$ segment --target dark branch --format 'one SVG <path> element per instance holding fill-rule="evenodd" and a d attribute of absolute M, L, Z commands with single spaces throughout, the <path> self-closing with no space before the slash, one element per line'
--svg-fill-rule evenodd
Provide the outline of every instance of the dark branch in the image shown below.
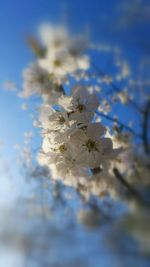
<path fill-rule="evenodd" d="M 143 117 L 144 115 L 143 122 L 143 135 L 142 133 L 143 140 L 145 151 L 148 155 L 150 152 L 150 150 L 148 138 L 148 121 L 150 113 L 150 101 L 149 99 L 145 108 L 144 114 Z"/>
<path fill-rule="evenodd" d="M 110 121 L 115 122 L 119 125 L 121 125 L 119 126 L 125 129 L 133 135 L 141 138 L 141 135 L 135 132 L 133 129 L 121 122 L 117 119 L 105 114 L 101 112 L 97 111 L 96 114 L 100 116 L 105 118 Z"/>
<path fill-rule="evenodd" d="M 133 188 L 131 184 L 126 181 L 117 168 L 114 168 L 113 171 L 115 175 L 115 176 L 128 191 L 131 195 L 132 196 L 138 200 L 141 204 L 148 205 L 148 204 L 143 198 L 139 192 L 134 188 Z"/>

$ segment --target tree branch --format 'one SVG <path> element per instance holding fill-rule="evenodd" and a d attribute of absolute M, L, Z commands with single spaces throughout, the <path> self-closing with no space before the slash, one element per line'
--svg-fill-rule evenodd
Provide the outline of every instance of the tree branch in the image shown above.
<path fill-rule="evenodd" d="M 110 94 L 114 93 L 114 91 L 119 93 L 120 92 L 122 91 L 122 88 L 119 88 L 115 83 L 111 81 L 110 84 L 112 88 L 111 90 L 107 91 L 107 95 Z M 128 96 L 127 95 L 127 99 L 132 106 L 140 113 L 143 113 L 143 109 L 140 107 L 138 105 L 135 101 Z M 95 70 L 97 75 L 104 76 L 106 75 L 106 73 L 100 69 L 98 69 L 100 68 L 96 66 L 94 62 L 93 65 L 93 66 Z"/>
<path fill-rule="evenodd" d="M 147 206 L 148 205 L 149 207 L 149 204 L 148 204 L 134 187 L 132 187 L 132 185 L 126 181 L 117 168 L 114 168 L 113 171 L 115 175 L 115 176 L 128 191 L 129 193 L 141 203 Z"/>
<path fill-rule="evenodd" d="M 149 99 L 145 108 L 144 114 L 143 117 L 144 115 L 143 122 L 143 132 L 142 134 L 143 140 L 145 151 L 148 155 L 150 152 L 150 150 L 148 138 L 148 122 L 150 111 L 150 101 Z"/>
<path fill-rule="evenodd" d="M 120 124 L 120 126 L 128 131 L 133 135 L 141 138 L 141 135 L 137 133 L 131 128 L 120 121 L 119 120 L 112 117 L 101 112 L 97 111 L 96 114 L 107 119 L 107 120 L 111 120 L 110 121 L 118 123 L 119 126 Z"/>

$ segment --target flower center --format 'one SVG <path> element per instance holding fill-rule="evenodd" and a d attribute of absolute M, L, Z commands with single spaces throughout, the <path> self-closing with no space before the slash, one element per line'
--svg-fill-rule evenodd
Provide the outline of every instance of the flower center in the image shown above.
<path fill-rule="evenodd" d="M 86 110 L 86 108 L 84 104 L 78 104 L 77 107 L 77 109 L 80 113 Z"/>
<path fill-rule="evenodd" d="M 58 149 L 60 152 L 61 153 L 63 154 L 67 149 L 65 145 L 66 144 L 61 144 L 63 145 L 60 145 Z"/>
<path fill-rule="evenodd" d="M 65 121 L 64 117 L 60 115 L 59 118 L 59 122 L 60 124 L 64 124 L 65 122 Z"/>
<path fill-rule="evenodd" d="M 53 63 L 55 67 L 60 67 L 62 64 L 60 60 L 56 59 L 56 61 L 55 59 Z"/>
<path fill-rule="evenodd" d="M 89 153 L 90 152 L 94 150 L 96 151 L 97 150 L 96 146 L 96 142 L 90 139 L 86 142 L 85 146 L 87 147 Z"/>

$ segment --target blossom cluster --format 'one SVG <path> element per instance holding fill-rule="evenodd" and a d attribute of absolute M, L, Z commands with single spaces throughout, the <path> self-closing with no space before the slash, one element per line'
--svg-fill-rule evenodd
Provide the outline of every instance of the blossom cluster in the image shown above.
<path fill-rule="evenodd" d="M 73 90 L 72 96 L 62 96 L 58 101 L 57 109 L 54 109 L 47 104 L 43 104 L 39 120 L 42 131 L 43 142 L 42 143 L 42 149 L 39 154 L 38 159 L 40 164 L 46 165 L 50 168 L 52 176 L 55 179 L 59 177 L 63 179 L 66 183 L 70 183 L 76 186 L 83 181 L 90 179 L 92 171 L 99 168 L 104 168 L 106 162 L 116 157 L 120 151 L 120 149 L 113 149 L 113 143 L 110 137 L 105 137 L 106 129 L 102 124 L 93 121 L 95 112 L 99 104 L 96 94 L 90 94 L 87 89 L 81 86 L 76 86 Z"/>
<path fill-rule="evenodd" d="M 123 124 L 118 125 L 118 119 L 114 118 L 114 127 L 111 131 L 102 124 L 99 114 L 101 114 L 105 117 L 110 112 L 117 101 L 124 106 L 135 101 L 129 94 L 126 86 L 121 89 L 114 85 L 115 81 L 121 81 L 125 84 L 131 73 L 130 69 L 126 61 L 122 60 L 118 49 L 104 45 L 96 46 L 88 43 L 87 35 L 77 36 L 71 36 L 66 27 L 62 26 L 54 26 L 47 24 L 40 26 L 40 39 L 30 38 L 29 42 L 34 52 L 37 56 L 35 62 L 31 63 L 28 68 L 24 70 L 23 75 L 24 80 L 22 89 L 20 96 L 27 98 L 33 95 L 40 95 L 42 99 L 42 103 L 39 109 L 39 118 L 33 123 L 37 126 L 41 128 L 42 143 L 37 158 L 40 165 L 47 167 L 51 174 L 51 179 L 62 179 L 65 184 L 70 185 L 76 188 L 81 192 L 91 194 L 102 195 L 106 192 L 117 193 L 119 184 L 114 176 L 113 168 L 117 167 L 127 180 L 132 182 L 137 180 L 137 171 L 139 164 L 135 164 L 135 155 L 134 151 L 131 147 L 131 135 L 126 132 L 122 132 Z M 92 61 L 86 51 L 89 47 L 94 50 L 113 53 L 116 60 L 116 69 L 120 68 L 120 72 L 111 76 L 93 68 Z M 22 108 L 26 109 L 25 103 Z M 125 153 L 122 148 L 125 147 Z M 130 130 L 128 126 L 125 128 Z M 131 129 L 131 133 L 135 132 Z M 147 173 L 149 176 L 149 169 Z"/>
<path fill-rule="evenodd" d="M 52 26 L 48 24 L 45 24 L 41 26 L 39 31 L 40 35 L 40 44 L 36 39 L 32 38 L 30 41 L 32 47 L 37 56 L 36 62 L 30 64 L 28 68 L 24 70 L 23 75 L 24 79 L 23 90 L 20 95 L 26 98 L 34 94 L 40 95 L 43 97 L 44 101 L 47 100 L 52 104 L 57 103 L 58 98 L 63 94 L 63 90 L 62 85 L 68 81 L 68 75 L 72 75 L 78 70 L 85 70 L 89 68 L 90 64 L 89 56 L 84 54 L 87 47 L 87 37 L 83 36 L 71 37 L 68 32 L 66 27 L 60 26 Z"/>

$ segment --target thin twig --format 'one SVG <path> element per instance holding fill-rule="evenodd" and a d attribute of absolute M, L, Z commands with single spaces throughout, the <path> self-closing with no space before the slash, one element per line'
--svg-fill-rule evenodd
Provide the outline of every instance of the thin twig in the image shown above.
<path fill-rule="evenodd" d="M 132 105 L 139 113 L 143 113 L 143 109 L 140 107 L 138 105 L 135 101 L 128 96 L 127 95 L 127 99 L 130 104 L 132 104 Z M 113 91 L 119 92 L 117 93 L 122 92 L 122 88 L 120 88 L 115 84 L 113 84 L 115 83 L 111 81 L 110 84 L 112 88 L 113 89 L 108 92 L 107 90 L 107 95 L 113 93 L 115 92 Z M 94 67 L 97 73 L 97 75 L 104 76 L 107 74 L 103 71 L 98 68 L 100 67 L 97 67 L 93 62 L 93 67 Z"/>
<path fill-rule="evenodd" d="M 123 128 L 125 129 L 135 136 L 140 137 L 141 139 L 141 135 L 137 133 L 131 128 L 123 123 L 117 119 L 105 114 L 101 112 L 97 111 L 96 114 L 107 119 L 108 120 L 113 121 L 111 122 L 115 122 Z"/>
<path fill-rule="evenodd" d="M 138 105 L 131 97 L 127 95 L 127 100 L 139 113 L 143 113 L 143 109 L 140 107 Z M 117 87 L 112 81 L 110 84 L 112 87 L 113 88 L 112 93 L 115 91 L 119 93 L 120 92 L 122 92 L 122 89 Z M 110 90 L 109 92 L 111 92 Z M 108 92 L 107 93 L 108 95 Z"/>

